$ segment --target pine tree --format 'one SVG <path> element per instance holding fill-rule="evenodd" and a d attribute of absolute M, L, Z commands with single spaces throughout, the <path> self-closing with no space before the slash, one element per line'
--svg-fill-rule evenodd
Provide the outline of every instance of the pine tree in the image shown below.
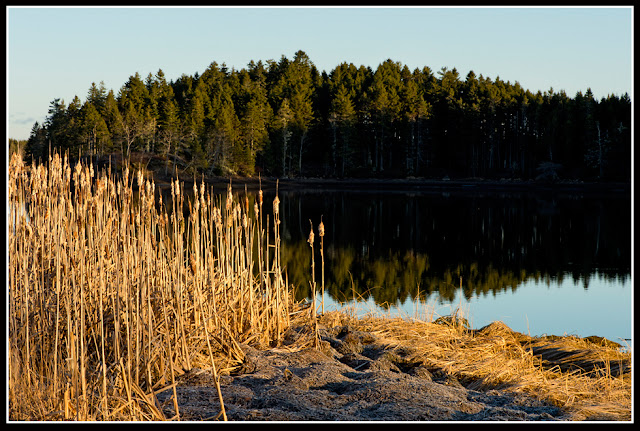
<path fill-rule="evenodd" d="M 35 161 L 41 161 L 46 159 L 47 155 L 47 130 L 37 122 L 35 122 L 31 130 L 25 149 L 25 158 Z"/>
<path fill-rule="evenodd" d="M 337 175 L 337 165 L 339 159 L 340 167 L 340 175 L 344 176 L 346 168 L 351 158 L 351 141 L 353 138 L 353 130 L 356 114 L 351 97 L 344 85 L 340 85 L 335 92 L 331 102 L 330 117 L 333 139 L 332 151 L 333 157 L 333 174 Z"/>
<path fill-rule="evenodd" d="M 176 148 L 179 147 L 180 131 L 180 125 L 179 110 L 171 87 L 168 87 L 164 92 L 159 102 L 158 127 L 157 137 L 158 141 L 157 150 L 162 155 L 165 160 L 165 176 L 167 173 L 170 153 L 174 155 L 174 166 L 175 164 L 175 157 L 177 153 Z"/>
<path fill-rule="evenodd" d="M 82 106 L 82 120 L 81 137 L 82 141 L 86 143 L 91 155 L 99 154 L 102 155 L 110 146 L 110 134 L 106 123 L 96 107 L 88 101 Z"/>
<path fill-rule="evenodd" d="M 420 158 L 419 131 L 421 122 L 429 116 L 429 106 L 425 101 L 413 76 L 408 76 L 405 81 L 401 91 L 402 112 L 408 124 L 408 132 L 404 143 L 405 155 L 405 170 L 408 175 L 415 175 L 419 169 Z"/>
<path fill-rule="evenodd" d="M 44 125 L 47 134 L 47 138 L 52 147 L 62 148 L 63 150 L 68 149 L 68 118 L 66 114 L 66 106 L 64 100 L 56 98 L 50 104 L 48 115 L 45 120 Z"/>
<path fill-rule="evenodd" d="M 288 155 L 289 145 L 289 140 L 291 136 L 290 125 L 293 118 L 293 114 L 290 108 L 288 99 L 284 98 L 275 118 L 274 117 L 275 129 L 280 136 L 282 145 L 281 146 L 281 174 L 283 177 L 287 177 L 287 171 L 286 166 L 287 158 L 291 156 Z"/>
<path fill-rule="evenodd" d="M 88 92 L 86 103 L 92 104 L 102 116 L 105 114 L 105 108 L 107 96 L 107 91 L 105 85 L 103 81 L 101 81 L 98 87 L 93 81 Z"/>
<path fill-rule="evenodd" d="M 85 147 L 84 149 L 82 135 L 83 124 L 82 103 L 77 95 L 72 100 L 68 107 L 65 115 L 66 117 L 67 129 L 65 134 L 66 146 L 73 149 L 75 152 L 79 152 L 82 154 L 92 154 L 93 147 Z"/>
<path fill-rule="evenodd" d="M 107 95 L 105 100 L 104 115 L 104 119 L 110 135 L 111 147 L 112 150 L 122 149 L 123 139 L 123 133 L 122 126 L 123 122 L 121 114 L 118 108 L 117 101 L 112 90 L 110 90 Z"/>
<path fill-rule="evenodd" d="M 260 70 L 254 63 L 250 71 L 241 71 L 238 79 L 242 82 L 237 92 L 237 107 L 241 130 L 242 148 L 238 156 L 242 165 L 241 170 L 250 175 L 254 174 L 256 155 L 264 149 L 269 140 L 268 127 L 272 114 L 267 98 L 264 70 Z"/>

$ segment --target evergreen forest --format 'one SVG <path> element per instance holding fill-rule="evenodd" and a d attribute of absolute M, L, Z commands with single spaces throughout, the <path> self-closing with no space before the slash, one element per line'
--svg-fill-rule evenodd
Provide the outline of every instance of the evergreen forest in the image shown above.
<path fill-rule="evenodd" d="M 631 101 L 628 94 L 596 99 L 589 88 L 571 98 L 563 91 L 532 92 L 510 82 L 469 73 L 463 78 L 456 69 L 443 68 L 435 73 L 428 66 L 413 70 L 390 58 L 374 69 L 343 62 L 328 73 L 318 70 L 304 51 L 297 51 L 292 60 L 283 55 L 279 61 L 252 62 L 239 71 L 214 62 L 201 74 L 185 75 L 168 82 L 162 70 L 143 79 L 137 72 L 115 93 L 103 84 L 91 84 L 84 102 L 76 95 L 67 105 L 63 98 L 51 101 L 44 124 L 35 123 L 23 149 L 25 160 L 47 159 L 49 148 L 75 156 L 102 158 L 117 154 L 128 160 L 133 154 L 151 159 L 159 172 L 211 176 L 268 176 L 284 178 L 322 177 L 333 178 L 468 178 L 542 180 L 631 181 Z"/>

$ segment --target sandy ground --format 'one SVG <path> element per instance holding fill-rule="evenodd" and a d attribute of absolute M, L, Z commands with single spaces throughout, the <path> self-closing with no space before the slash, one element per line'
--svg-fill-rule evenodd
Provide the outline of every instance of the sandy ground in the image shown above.
<path fill-rule="evenodd" d="M 320 347 L 291 351 L 285 348 L 261 350 L 245 345 L 241 345 L 246 357 L 242 369 L 230 375 L 219 376 L 227 418 L 233 421 L 544 421 L 565 420 L 561 409 L 524 395 L 495 390 L 481 391 L 468 389 L 454 377 L 408 360 L 410 352 L 386 347 L 370 333 L 355 330 L 347 326 L 319 329 Z M 181 420 L 201 421 L 214 419 L 220 414 L 220 405 L 214 381 L 210 371 L 195 369 L 182 376 L 177 391 Z M 157 395 L 165 414 L 170 418 L 174 413 L 170 390 Z M 294 330 L 289 332 L 289 337 L 296 338 Z"/>

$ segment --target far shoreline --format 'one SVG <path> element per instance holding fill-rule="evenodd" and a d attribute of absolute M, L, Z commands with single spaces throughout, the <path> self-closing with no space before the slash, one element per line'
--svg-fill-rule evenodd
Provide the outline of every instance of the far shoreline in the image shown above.
<path fill-rule="evenodd" d="M 631 181 L 599 181 L 557 178 L 553 180 L 506 178 L 458 177 L 396 177 L 345 177 L 341 178 L 314 176 L 286 177 L 252 175 L 254 176 L 189 174 L 178 170 L 177 177 L 179 181 L 190 187 L 194 181 L 225 190 L 230 183 L 233 189 L 262 190 L 329 192 L 334 191 L 433 193 L 472 193 L 497 192 L 512 193 L 530 192 L 573 193 L 607 197 L 610 196 L 631 198 Z M 176 178 L 175 174 L 165 172 L 165 168 L 154 158 L 146 160 L 138 154 L 132 156 L 132 172 L 141 166 L 145 176 L 153 180 L 157 187 L 164 189 Z M 118 173 L 122 170 L 120 155 L 113 154 L 93 160 L 99 166 Z"/>
<path fill-rule="evenodd" d="M 315 190 L 319 192 L 340 191 L 381 192 L 420 192 L 429 193 L 462 192 L 466 193 L 487 192 L 546 192 L 579 193 L 593 195 L 610 195 L 631 197 L 631 182 L 593 182 L 577 180 L 561 180 L 554 182 L 542 182 L 531 180 L 526 180 L 465 178 L 448 180 L 444 179 L 406 178 L 345 178 L 341 179 L 316 177 L 290 178 L 262 177 L 204 177 L 205 183 L 215 188 L 222 187 L 227 188 L 230 183 L 233 189 L 246 188 L 251 191 L 261 188 L 265 190 L 298 191 L 311 191 Z M 193 178 L 179 178 L 187 184 L 193 184 Z M 201 182 L 202 178 L 196 178 L 196 182 Z"/>

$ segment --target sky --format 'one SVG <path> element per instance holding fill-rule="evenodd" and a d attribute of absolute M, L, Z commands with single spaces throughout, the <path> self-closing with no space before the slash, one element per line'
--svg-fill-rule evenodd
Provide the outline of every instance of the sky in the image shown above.
<path fill-rule="evenodd" d="M 445 67 L 457 70 L 463 80 L 470 71 L 494 80 L 498 77 L 532 91 L 564 90 L 570 98 L 590 88 L 598 100 L 611 94 L 618 96 L 628 93 L 633 102 L 633 7 L 532 8 L 514 7 L 215 7 L 208 8 L 88 7 L 6 7 L 7 37 L 7 138 L 27 139 L 35 122 L 44 123 L 51 101 L 60 97 L 67 105 L 76 95 L 84 102 L 91 84 L 102 82 L 116 93 L 136 71 L 143 78 L 162 69 L 167 80 L 175 80 L 182 75 L 201 74 L 213 62 L 238 70 L 246 67 L 250 61 L 292 59 L 298 50 L 304 51 L 318 70 L 329 72 L 343 62 L 369 66 L 374 70 L 388 58 L 412 69 L 428 66 L 435 73 Z"/>

